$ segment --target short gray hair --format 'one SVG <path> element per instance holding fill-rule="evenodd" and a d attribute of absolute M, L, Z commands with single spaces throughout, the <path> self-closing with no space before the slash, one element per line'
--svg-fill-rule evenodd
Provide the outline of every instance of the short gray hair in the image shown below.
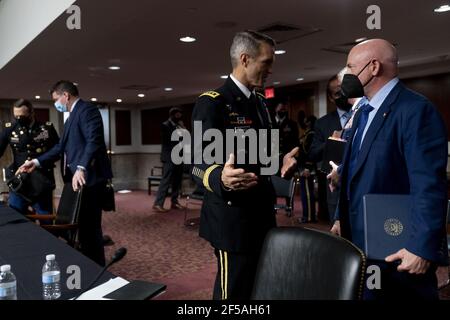
<path fill-rule="evenodd" d="M 238 65 L 241 53 L 246 53 L 253 57 L 257 56 L 259 54 L 260 46 L 262 42 L 266 43 L 272 47 L 275 47 L 276 43 L 272 38 L 264 34 L 255 31 L 249 30 L 245 30 L 247 31 L 239 32 L 234 36 L 232 44 L 230 48 L 230 54 L 232 67 L 234 68 Z"/>

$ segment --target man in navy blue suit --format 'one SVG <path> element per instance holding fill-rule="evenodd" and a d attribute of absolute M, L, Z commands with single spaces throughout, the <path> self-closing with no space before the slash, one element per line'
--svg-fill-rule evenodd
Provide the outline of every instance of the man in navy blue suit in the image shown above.
<path fill-rule="evenodd" d="M 81 252 L 99 264 L 104 266 L 105 262 L 101 224 L 103 197 L 105 191 L 107 180 L 112 178 L 112 171 L 105 144 L 102 118 L 98 108 L 94 105 L 80 99 L 77 87 L 71 81 L 58 81 L 50 91 L 57 110 L 61 112 L 70 112 L 70 116 L 65 123 L 63 134 L 58 144 L 45 154 L 24 164 L 21 168 L 22 171 L 32 171 L 36 167 L 47 165 L 61 159 L 62 176 L 65 183 L 72 183 L 73 188 L 76 192 L 83 185 L 83 199 L 79 217 L 79 238 Z"/>
<path fill-rule="evenodd" d="M 413 208 L 410 216 L 413 233 L 405 248 L 391 254 L 382 261 L 369 261 L 368 264 L 377 264 L 381 271 L 381 289 L 365 290 L 364 295 L 365 299 L 384 299 L 413 298 L 438 299 L 437 284 L 435 273 L 436 266 L 448 262 L 447 248 L 442 245 L 445 234 L 445 223 L 447 195 L 446 190 L 447 134 L 444 123 L 433 105 L 424 97 L 406 88 L 398 79 L 398 59 L 396 49 L 387 41 L 380 39 L 366 41 L 354 47 L 349 54 L 347 62 L 347 72 L 340 87 L 352 97 L 365 95 L 369 103 L 358 110 L 342 165 L 339 169 L 341 192 L 335 217 L 336 221 L 331 231 L 350 240 L 359 247 L 363 249 L 364 240 L 363 217 L 363 196 L 370 193 L 387 194 L 410 194 Z M 336 178 L 336 170 L 329 177 Z"/>

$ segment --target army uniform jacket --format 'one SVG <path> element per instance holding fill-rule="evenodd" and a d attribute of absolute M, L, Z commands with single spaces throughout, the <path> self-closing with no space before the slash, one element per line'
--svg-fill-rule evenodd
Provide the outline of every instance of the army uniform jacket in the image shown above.
<path fill-rule="evenodd" d="M 18 168 L 27 160 L 30 160 L 36 158 L 51 149 L 54 145 L 58 143 L 59 139 L 58 135 L 52 123 L 51 122 L 41 123 L 35 121 L 30 127 L 24 127 L 17 123 L 6 123 L 0 135 L 0 157 L 3 155 L 8 145 L 10 145 L 13 155 L 13 162 L 6 170 L 6 179 L 13 177 Z M 41 172 L 54 182 L 54 175 L 53 171 L 54 165 L 41 167 Z"/>
<path fill-rule="evenodd" d="M 206 189 L 202 208 L 199 235 L 209 241 L 216 249 L 234 252 L 254 252 L 260 249 L 267 231 L 276 225 L 273 206 L 275 201 L 274 191 L 269 176 L 259 176 L 260 165 L 241 166 L 248 172 L 253 172 L 258 175 L 258 185 L 248 190 L 242 191 L 229 191 L 223 185 L 221 179 L 223 165 L 229 157 L 224 150 L 223 159 L 220 163 L 206 164 L 203 159 L 201 164 L 194 163 L 192 167 L 193 178 L 198 184 Z M 269 129 L 272 123 L 263 96 L 258 94 L 252 100 L 247 98 L 232 80 L 228 78 L 224 85 L 215 91 L 206 92 L 199 97 L 194 108 L 192 120 L 202 122 L 202 133 L 211 128 L 221 130 L 225 146 L 225 129 Z"/>

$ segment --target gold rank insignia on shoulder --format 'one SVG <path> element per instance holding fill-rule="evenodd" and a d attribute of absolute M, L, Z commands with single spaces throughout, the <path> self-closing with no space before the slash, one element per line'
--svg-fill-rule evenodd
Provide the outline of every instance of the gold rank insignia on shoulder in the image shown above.
<path fill-rule="evenodd" d="M 205 172 L 197 167 L 194 166 L 192 170 L 192 174 L 200 178 L 201 179 L 203 179 Z"/>
<path fill-rule="evenodd" d="M 200 97 L 204 96 L 208 96 L 214 99 L 218 97 L 219 95 L 220 97 L 220 93 L 219 93 L 215 91 L 208 91 L 204 93 L 199 96 Z"/>
<path fill-rule="evenodd" d="M 12 126 L 11 122 L 7 122 L 6 124 L 5 122 L 5 127 L 8 128 Z"/>

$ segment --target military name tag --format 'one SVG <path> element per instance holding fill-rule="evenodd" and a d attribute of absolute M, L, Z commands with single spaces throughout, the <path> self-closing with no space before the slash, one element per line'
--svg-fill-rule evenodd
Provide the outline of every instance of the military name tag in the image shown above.
<path fill-rule="evenodd" d="M 235 125 L 246 125 L 250 126 L 253 123 L 252 120 L 246 117 L 242 116 L 235 116 L 237 117 L 233 117 L 230 121 L 230 124 Z"/>

